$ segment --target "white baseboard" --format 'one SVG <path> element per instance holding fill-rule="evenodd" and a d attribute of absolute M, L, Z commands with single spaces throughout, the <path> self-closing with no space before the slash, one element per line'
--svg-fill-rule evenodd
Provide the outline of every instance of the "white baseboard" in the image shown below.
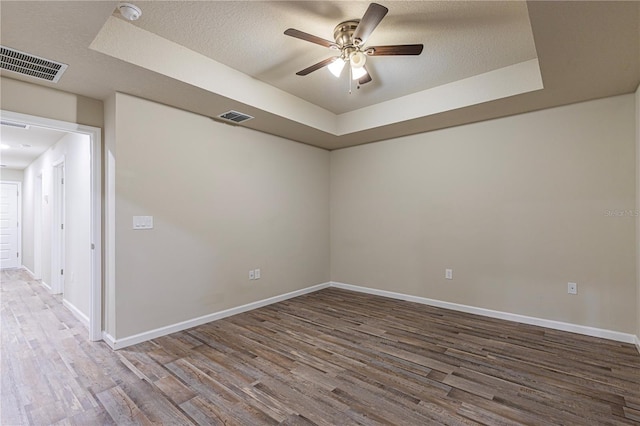
<path fill-rule="evenodd" d="M 217 320 L 313 292 L 332 287 L 407 301 L 489 317 L 565 331 L 627 343 L 635 344 L 640 353 L 640 338 L 632 334 L 569 323 L 533 317 L 437 300 L 416 296 L 336 282 L 329 282 L 316 285 L 303 289 L 265 299 L 181 322 L 130 336 L 118 339 L 103 331 L 103 340 L 114 350 L 121 349 L 136 344 Z M 65 304 L 87 327 L 90 320 L 64 299 Z"/>
<path fill-rule="evenodd" d="M 52 289 L 50 285 L 49 285 L 45 282 L 42 280 L 40 280 L 41 285 L 50 293 L 52 293 Z"/>
<path fill-rule="evenodd" d="M 102 334 L 102 339 L 107 345 L 111 347 L 111 349 L 116 349 L 115 344 L 115 339 L 110 334 L 105 331 L 103 331 Z"/>
<path fill-rule="evenodd" d="M 77 308 L 77 307 L 67 300 L 63 298 L 63 306 L 70 310 L 75 317 L 88 329 L 89 327 L 89 318 Z"/>
<path fill-rule="evenodd" d="M 337 288 L 402 300 L 448 309 L 516 322 L 532 325 L 540 326 L 552 329 L 577 333 L 590 336 L 603 338 L 628 343 L 636 343 L 640 349 L 637 336 L 632 334 L 603 329 L 563 322 L 533 317 L 465 305 L 399 293 L 336 282 L 331 282 L 329 286 Z"/>
<path fill-rule="evenodd" d="M 27 267 L 23 265 L 22 264 L 21 268 L 28 272 L 28 273 L 34 277 L 35 277 L 35 274 Z"/>
<path fill-rule="evenodd" d="M 317 291 L 329 287 L 331 283 L 323 283 L 317 285 L 261 300 L 233 308 L 206 315 L 174 324 L 141 333 L 120 339 L 115 339 L 107 333 L 103 333 L 103 340 L 113 349 L 119 349 L 173 333 L 227 317 L 252 310 L 292 298 Z"/>

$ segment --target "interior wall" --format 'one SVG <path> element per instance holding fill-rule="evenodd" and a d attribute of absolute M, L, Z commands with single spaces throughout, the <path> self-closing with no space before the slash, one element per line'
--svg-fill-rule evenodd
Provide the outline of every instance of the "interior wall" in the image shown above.
<path fill-rule="evenodd" d="M 411 136 L 331 152 L 331 280 L 335 281 L 512 313 L 624 332 L 636 332 L 636 285 L 635 218 L 625 213 L 635 208 L 635 142 L 634 95 L 625 95 Z M 567 295 L 567 282 L 578 283 L 578 295 Z M 453 269 L 453 280 L 445 280 L 445 268 Z"/>
<path fill-rule="evenodd" d="M 329 155 L 327 151 L 239 127 L 223 124 L 205 117 L 123 94 L 117 94 L 115 101 L 115 216 L 116 288 L 115 292 L 116 338 L 121 338 L 329 281 Z M 133 215 L 153 215 L 153 230 L 132 230 Z M 261 280 L 249 280 L 249 269 L 261 268 Z"/>
<path fill-rule="evenodd" d="M 0 77 L 0 109 L 30 115 L 98 127 L 103 127 L 103 105 L 101 101 L 74 94 L 5 77 Z"/>
<path fill-rule="evenodd" d="M 24 171 L 23 198 L 23 264 L 33 272 L 35 268 L 34 262 L 35 218 L 36 203 L 40 202 L 42 207 L 42 222 L 41 226 L 42 242 L 42 280 L 50 285 L 52 277 L 51 264 L 53 209 L 53 164 L 64 158 L 65 168 L 65 262 L 64 299 L 88 317 L 90 305 L 91 265 L 91 232 L 90 167 L 90 136 L 69 133 L 27 167 Z M 36 179 L 42 174 L 42 196 L 40 200 L 36 199 Z"/>
<path fill-rule="evenodd" d="M 2 168 L 4 169 L 0 169 L 0 180 L 9 181 L 15 181 L 22 182 L 23 180 L 23 170 L 14 169 L 8 168 Z"/>

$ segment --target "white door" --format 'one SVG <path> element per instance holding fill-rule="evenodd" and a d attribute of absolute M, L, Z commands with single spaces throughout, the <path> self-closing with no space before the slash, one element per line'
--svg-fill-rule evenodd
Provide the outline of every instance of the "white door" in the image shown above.
<path fill-rule="evenodd" d="M 19 251 L 19 183 L 13 183 L 1 182 L 0 209 L 0 268 L 15 268 L 20 266 Z"/>
<path fill-rule="evenodd" d="M 54 294 L 64 293 L 65 237 L 65 188 L 64 184 L 65 170 L 65 166 L 64 162 L 57 162 L 53 168 L 53 222 L 52 220 L 53 227 L 51 251 L 52 281 L 51 287 Z"/>

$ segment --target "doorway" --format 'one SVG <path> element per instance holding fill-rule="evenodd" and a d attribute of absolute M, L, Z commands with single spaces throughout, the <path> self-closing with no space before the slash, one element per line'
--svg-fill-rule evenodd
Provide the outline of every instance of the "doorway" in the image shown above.
<path fill-rule="evenodd" d="M 21 186 L 20 182 L 3 181 L 1 184 L 0 197 L 0 269 L 13 268 L 21 267 L 21 249 L 20 245 L 21 231 L 21 208 L 20 200 Z"/>
<path fill-rule="evenodd" d="M 102 132 L 100 128 L 13 112 L 1 110 L 0 114 L 4 120 L 22 123 L 38 127 L 56 130 L 83 136 L 88 142 L 89 147 L 89 165 L 90 203 L 90 243 L 88 249 L 90 253 L 87 258 L 90 264 L 89 303 L 88 315 L 89 339 L 95 341 L 102 339 L 102 190 Z M 58 231 L 64 231 L 64 203 L 59 201 L 64 199 L 64 184 L 62 179 L 65 173 L 65 162 L 63 158 L 56 165 L 53 172 L 60 175 L 59 185 L 52 185 L 50 189 L 52 214 L 57 215 L 59 219 L 52 222 L 58 226 Z M 47 196 L 44 188 L 40 188 L 40 203 L 38 203 L 38 187 L 40 180 L 35 179 L 34 188 L 35 196 L 34 217 L 38 214 L 38 204 L 44 209 Z M 64 244 L 65 236 L 63 232 L 54 232 L 50 238 L 58 238 L 57 245 Z M 41 274 L 53 268 L 42 264 L 42 251 L 40 251 L 40 261 L 39 265 Z M 64 281 L 60 280 L 58 289 L 51 285 L 53 291 L 58 292 L 64 289 Z M 58 273 L 52 276 L 62 278 L 64 274 L 64 268 L 56 267 Z M 61 258 L 52 258 L 52 263 L 64 264 L 64 257 Z M 57 250 L 63 257 L 65 250 Z M 47 229 L 55 228 L 56 225 L 48 225 Z M 40 234 L 44 233 L 45 229 L 40 229 Z M 56 192 L 60 198 L 56 201 Z M 38 254 L 34 251 L 34 259 Z"/>

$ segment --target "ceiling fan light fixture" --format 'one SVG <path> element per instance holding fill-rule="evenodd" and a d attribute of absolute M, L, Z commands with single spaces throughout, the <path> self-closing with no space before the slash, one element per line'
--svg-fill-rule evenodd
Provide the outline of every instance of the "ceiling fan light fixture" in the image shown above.
<path fill-rule="evenodd" d="M 351 65 L 353 69 L 361 68 L 365 65 L 366 61 L 366 55 L 361 51 L 356 51 L 352 53 L 351 52 L 350 59 Z"/>
<path fill-rule="evenodd" d="M 345 65 L 345 61 L 341 58 L 337 58 L 335 61 L 328 65 L 329 70 L 336 78 L 340 77 L 342 71 Z"/>
<path fill-rule="evenodd" d="M 354 80 L 358 80 L 368 74 L 365 68 L 363 67 L 353 67 L 351 68 L 352 72 L 352 79 Z"/>

